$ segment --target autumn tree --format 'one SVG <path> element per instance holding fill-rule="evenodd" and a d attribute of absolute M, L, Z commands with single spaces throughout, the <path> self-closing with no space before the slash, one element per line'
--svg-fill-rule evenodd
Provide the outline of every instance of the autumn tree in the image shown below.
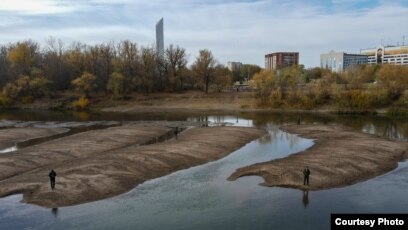
<path fill-rule="evenodd" d="M 379 83 L 385 87 L 388 90 L 390 98 L 394 100 L 394 99 L 398 99 L 402 94 L 404 90 L 408 88 L 408 69 L 404 66 L 383 65 L 380 70 L 379 70 L 377 79 Z"/>
<path fill-rule="evenodd" d="M 309 69 L 306 72 L 306 81 L 309 82 L 311 80 L 317 79 L 321 79 L 323 74 L 322 72 L 322 68 L 318 67 L 313 68 Z"/>
<path fill-rule="evenodd" d="M 124 98 L 125 98 L 127 94 L 131 91 L 131 87 L 129 78 L 118 72 L 115 72 L 111 74 L 107 87 L 108 90 L 116 95 L 121 95 L 123 99 Z"/>
<path fill-rule="evenodd" d="M 275 72 L 273 71 L 262 71 L 254 75 L 253 79 L 252 84 L 251 86 L 255 89 L 257 97 L 260 99 L 262 104 L 266 104 L 270 102 L 270 97 L 274 91 L 275 91 L 280 94 L 280 90 L 278 82 L 278 78 Z"/>
<path fill-rule="evenodd" d="M 62 79 L 55 81 L 57 85 L 56 86 L 57 89 L 68 89 L 71 85 L 72 81 L 82 74 L 82 73 L 86 72 L 85 65 L 85 57 L 84 53 L 85 45 L 81 43 L 77 42 L 73 42 L 69 47 L 63 54 L 63 61 L 68 71 L 67 72 Z"/>
<path fill-rule="evenodd" d="M 22 42 L 18 42 L 16 45 L 11 47 L 8 53 L 8 60 L 14 69 L 16 73 L 16 75 L 25 74 L 25 75 L 29 75 L 36 61 L 39 45 L 33 41 L 29 40 L 29 41 Z"/>
<path fill-rule="evenodd" d="M 53 82 L 44 77 L 37 77 L 35 78 L 30 80 L 30 87 L 31 95 L 37 98 L 40 97 L 46 96 L 50 94 L 50 90 L 52 83 Z"/>
<path fill-rule="evenodd" d="M 252 79 L 253 75 L 260 72 L 263 69 L 257 65 L 248 64 L 244 64 L 240 70 L 240 75 L 249 80 L 250 79 Z"/>
<path fill-rule="evenodd" d="M 231 73 L 228 69 L 228 68 L 220 64 L 219 64 L 215 67 L 214 72 L 215 77 L 214 80 L 214 86 L 218 92 L 220 92 L 224 89 L 226 89 L 230 88 L 233 84 L 233 78 Z"/>
<path fill-rule="evenodd" d="M 204 84 L 205 92 L 206 93 L 208 93 L 208 89 L 210 84 L 213 80 L 216 61 L 213 56 L 211 51 L 207 49 L 204 49 L 199 51 L 199 55 L 193 65 L 192 68 L 193 71 L 199 79 L 201 79 Z"/>
<path fill-rule="evenodd" d="M 88 72 L 84 72 L 81 76 L 72 81 L 72 85 L 79 91 L 83 93 L 85 97 L 89 97 L 89 93 L 95 88 L 95 82 L 96 78 L 95 75 L 92 74 Z"/>
<path fill-rule="evenodd" d="M 13 99 L 17 99 L 23 97 L 30 97 L 34 99 L 50 94 L 49 93 L 51 82 L 44 77 L 36 77 L 32 79 L 26 75 L 20 75 L 16 81 L 7 83 L 3 88 L 3 95 Z"/>

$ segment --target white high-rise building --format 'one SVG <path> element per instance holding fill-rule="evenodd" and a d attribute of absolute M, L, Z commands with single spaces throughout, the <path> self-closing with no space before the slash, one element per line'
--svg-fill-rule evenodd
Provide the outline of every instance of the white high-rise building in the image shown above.
<path fill-rule="evenodd" d="M 164 31 L 163 18 L 162 18 L 157 22 L 156 27 L 156 50 L 159 56 L 162 57 L 164 56 Z"/>
<path fill-rule="evenodd" d="M 368 56 L 368 64 L 382 64 L 403 65 L 408 65 L 408 46 L 380 46 L 376 48 L 364 49 L 361 50 L 361 54 L 364 54 Z"/>
<path fill-rule="evenodd" d="M 321 68 L 324 68 L 329 69 L 335 72 L 342 72 L 349 68 L 353 66 L 365 64 L 367 64 L 367 55 L 359 54 L 351 54 L 343 52 L 336 52 L 332 50 L 328 53 L 322 54 L 320 56 L 321 66 L 320 64 Z"/>

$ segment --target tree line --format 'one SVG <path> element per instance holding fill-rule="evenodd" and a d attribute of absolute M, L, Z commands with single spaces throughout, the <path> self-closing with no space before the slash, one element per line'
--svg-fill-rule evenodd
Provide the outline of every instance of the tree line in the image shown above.
<path fill-rule="evenodd" d="M 187 54 L 185 49 L 176 45 L 169 45 L 162 56 L 156 52 L 155 47 L 145 46 L 140 46 L 129 40 L 92 45 L 74 42 L 67 46 L 60 40 L 50 38 L 43 47 L 33 40 L 23 41 L 0 46 L 0 80 L 1 96 L 0 105 L 12 101 L 29 101 L 40 97 L 49 96 L 61 91 L 74 90 L 80 91 L 84 98 L 89 98 L 95 92 L 117 95 L 124 98 L 133 91 L 146 94 L 157 92 L 179 92 L 189 89 L 199 89 L 207 93 L 211 90 L 219 91 L 232 86 L 234 79 L 234 74 L 223 65 L 218 63 L 210 50 L 202 49 L 192 65 L 188 66 Z"/>
<path fill-rule="evenodd" d="M 340 73 L 334 72 L 328 69 L 320 68 L 305 69 L 302 65 L 298 66 L 294 66 L 276 71 L 263 71 L 253 76 L 253 84 L 260 104 L 275 107 L 284 107 L 308 109 L 312 109 L 321 106 L 334 106 L 341 109 L 351 109 L 364 110 L 372 108 L 390 107 L 397 108 L 408 108 L 408 68 L 405 66 L 391 65 L 383 64 L 385 65 L 362 65 L 354 66 Z"/>

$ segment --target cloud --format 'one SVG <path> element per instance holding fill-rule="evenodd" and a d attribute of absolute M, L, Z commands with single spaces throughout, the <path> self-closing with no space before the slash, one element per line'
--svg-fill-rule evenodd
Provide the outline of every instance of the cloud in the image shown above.
<path fill-rule="evenodd" d="M 403 4 L 390 4 L 374 1 L 360 1 L 357 5 L 348 0 L 318 1 L 279 1 L 275 0 L 267 1 L 200 0 L 196 1 L 178 0 L 168 1 L 162 0 L 142 1 L 120 0 L 116 1 L 100 0 L 78 0 L 64 1 L 38 0 L 32 9 L 33 1 L 26 1 L 24 8 L 15 3 L 23 0 L 6 1 L 0 2 L 0 15 L 4 20 L 0 24 L 0 43 L 11 42 L 30 38 L 42 42 L 51 35 L 66 41 L 78 41 L 92 43 L 115 41 L 129 39 L 137 42 L 141 45 L 153 45 L 155 37 L 155 23 L 164 16 L 165 44 L 176 44 L 187 49 L 192 61 L 200 49 L 207 48 L 211 50 L 219 61 L 223 63 L 232 60 L 264 66 L 264 55 L 269 52 L 282 51 L 300 51 L 300 62 L 308 66 L 319 66 L 319 54 L 333 49 L 338 51 L 357 52 L 363 48 L 376 46 L 382 41 L 393 41 L 402 40 L 402 34 L 408 35 L 407 28 L 399 26 L 408 20 L 408 7 Z"/>
<path fill-rule="evenodd" d="M 55 14 L 73 11 L 76 8 L 68 4 L 64 4 L 64 1 L 42 0 L 35 0 L 37 1 L 29 0 L 2 0 L 0 3 L 0 12 L 12 12 L 18 14 L 36 15 L 37 14 Z"/>

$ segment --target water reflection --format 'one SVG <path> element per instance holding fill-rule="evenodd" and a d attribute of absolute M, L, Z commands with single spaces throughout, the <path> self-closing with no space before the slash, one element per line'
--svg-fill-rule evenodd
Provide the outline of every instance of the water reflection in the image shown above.
<path fill-rule="evenodd" d="M 79 119 L 77 120 L 84 121 L 88 121 L 90 119 L 91 115 L 89 112 L 83 111 L 75 111 L 74 113 L 73 111 L 73 116 L 77 118 Z"/>
<path fill-rule="evenodd" d="M 58 217 L 58 208 L 53 208 L 51 209 L 51 213 L 52 213 L 54 217 Z"/>
<path fill-rule="evenodd" d="M 389 121 L 391 122 L 376 124 L 370 123 L 363 125 L 365 126 L 361 129 L 365 132 L 372 134 L 380 135 L 380 136 L 392 139 L 401 140 L 405 140 L 408 135 L 408 130 L 407 132 L 408 126 L 405 124 L 399 124 L 399 125 L 394 121 Z"/>
<path fill-rule="evenodd" d="M 100 121 L 104 120 L 113 121 L 138 121 L 142 120 L 149 121 L 153 120 L 180 121 L 186 120 L 201 121 L 205 122 L 210 121 L 217 125 L 253 126 L 262 128 L 269 124 L 280 125 L 288 123 L 296 124 L 300 116 L 301 124 L 311 124 L 316 122 L 324 124 L 331 123 L 341 124 L 355 129 L 389 138 L 403 140 L 407 140 L 408 134 L 408 121 L 407 117 L 400 117 L 396 118 L 392 117 L 364 115 L 343 115 L 316 113 L 311 113 L 269 112 L 239 112 L 231 114 L 223 113 L 216 113 L 184 111 L 183 113 L 164 113 L 160 112 L 152 113 L 140 113 L 136 114 L 118 113 L 90 112 L 71 112 L 49 111 L 42 111 L 2 110 L 0 113 L 0 120 L 44 121 Z M 0 127 L 7 127 L 9 123 L 1 121 Z"/>
<path fill-rule="evenodd" d="M 308 208 L 307 207 L 309 203 L 309 192 L 308 190 L 304 190 L 303 193 L 302 201 L 304 208 Z"/>

